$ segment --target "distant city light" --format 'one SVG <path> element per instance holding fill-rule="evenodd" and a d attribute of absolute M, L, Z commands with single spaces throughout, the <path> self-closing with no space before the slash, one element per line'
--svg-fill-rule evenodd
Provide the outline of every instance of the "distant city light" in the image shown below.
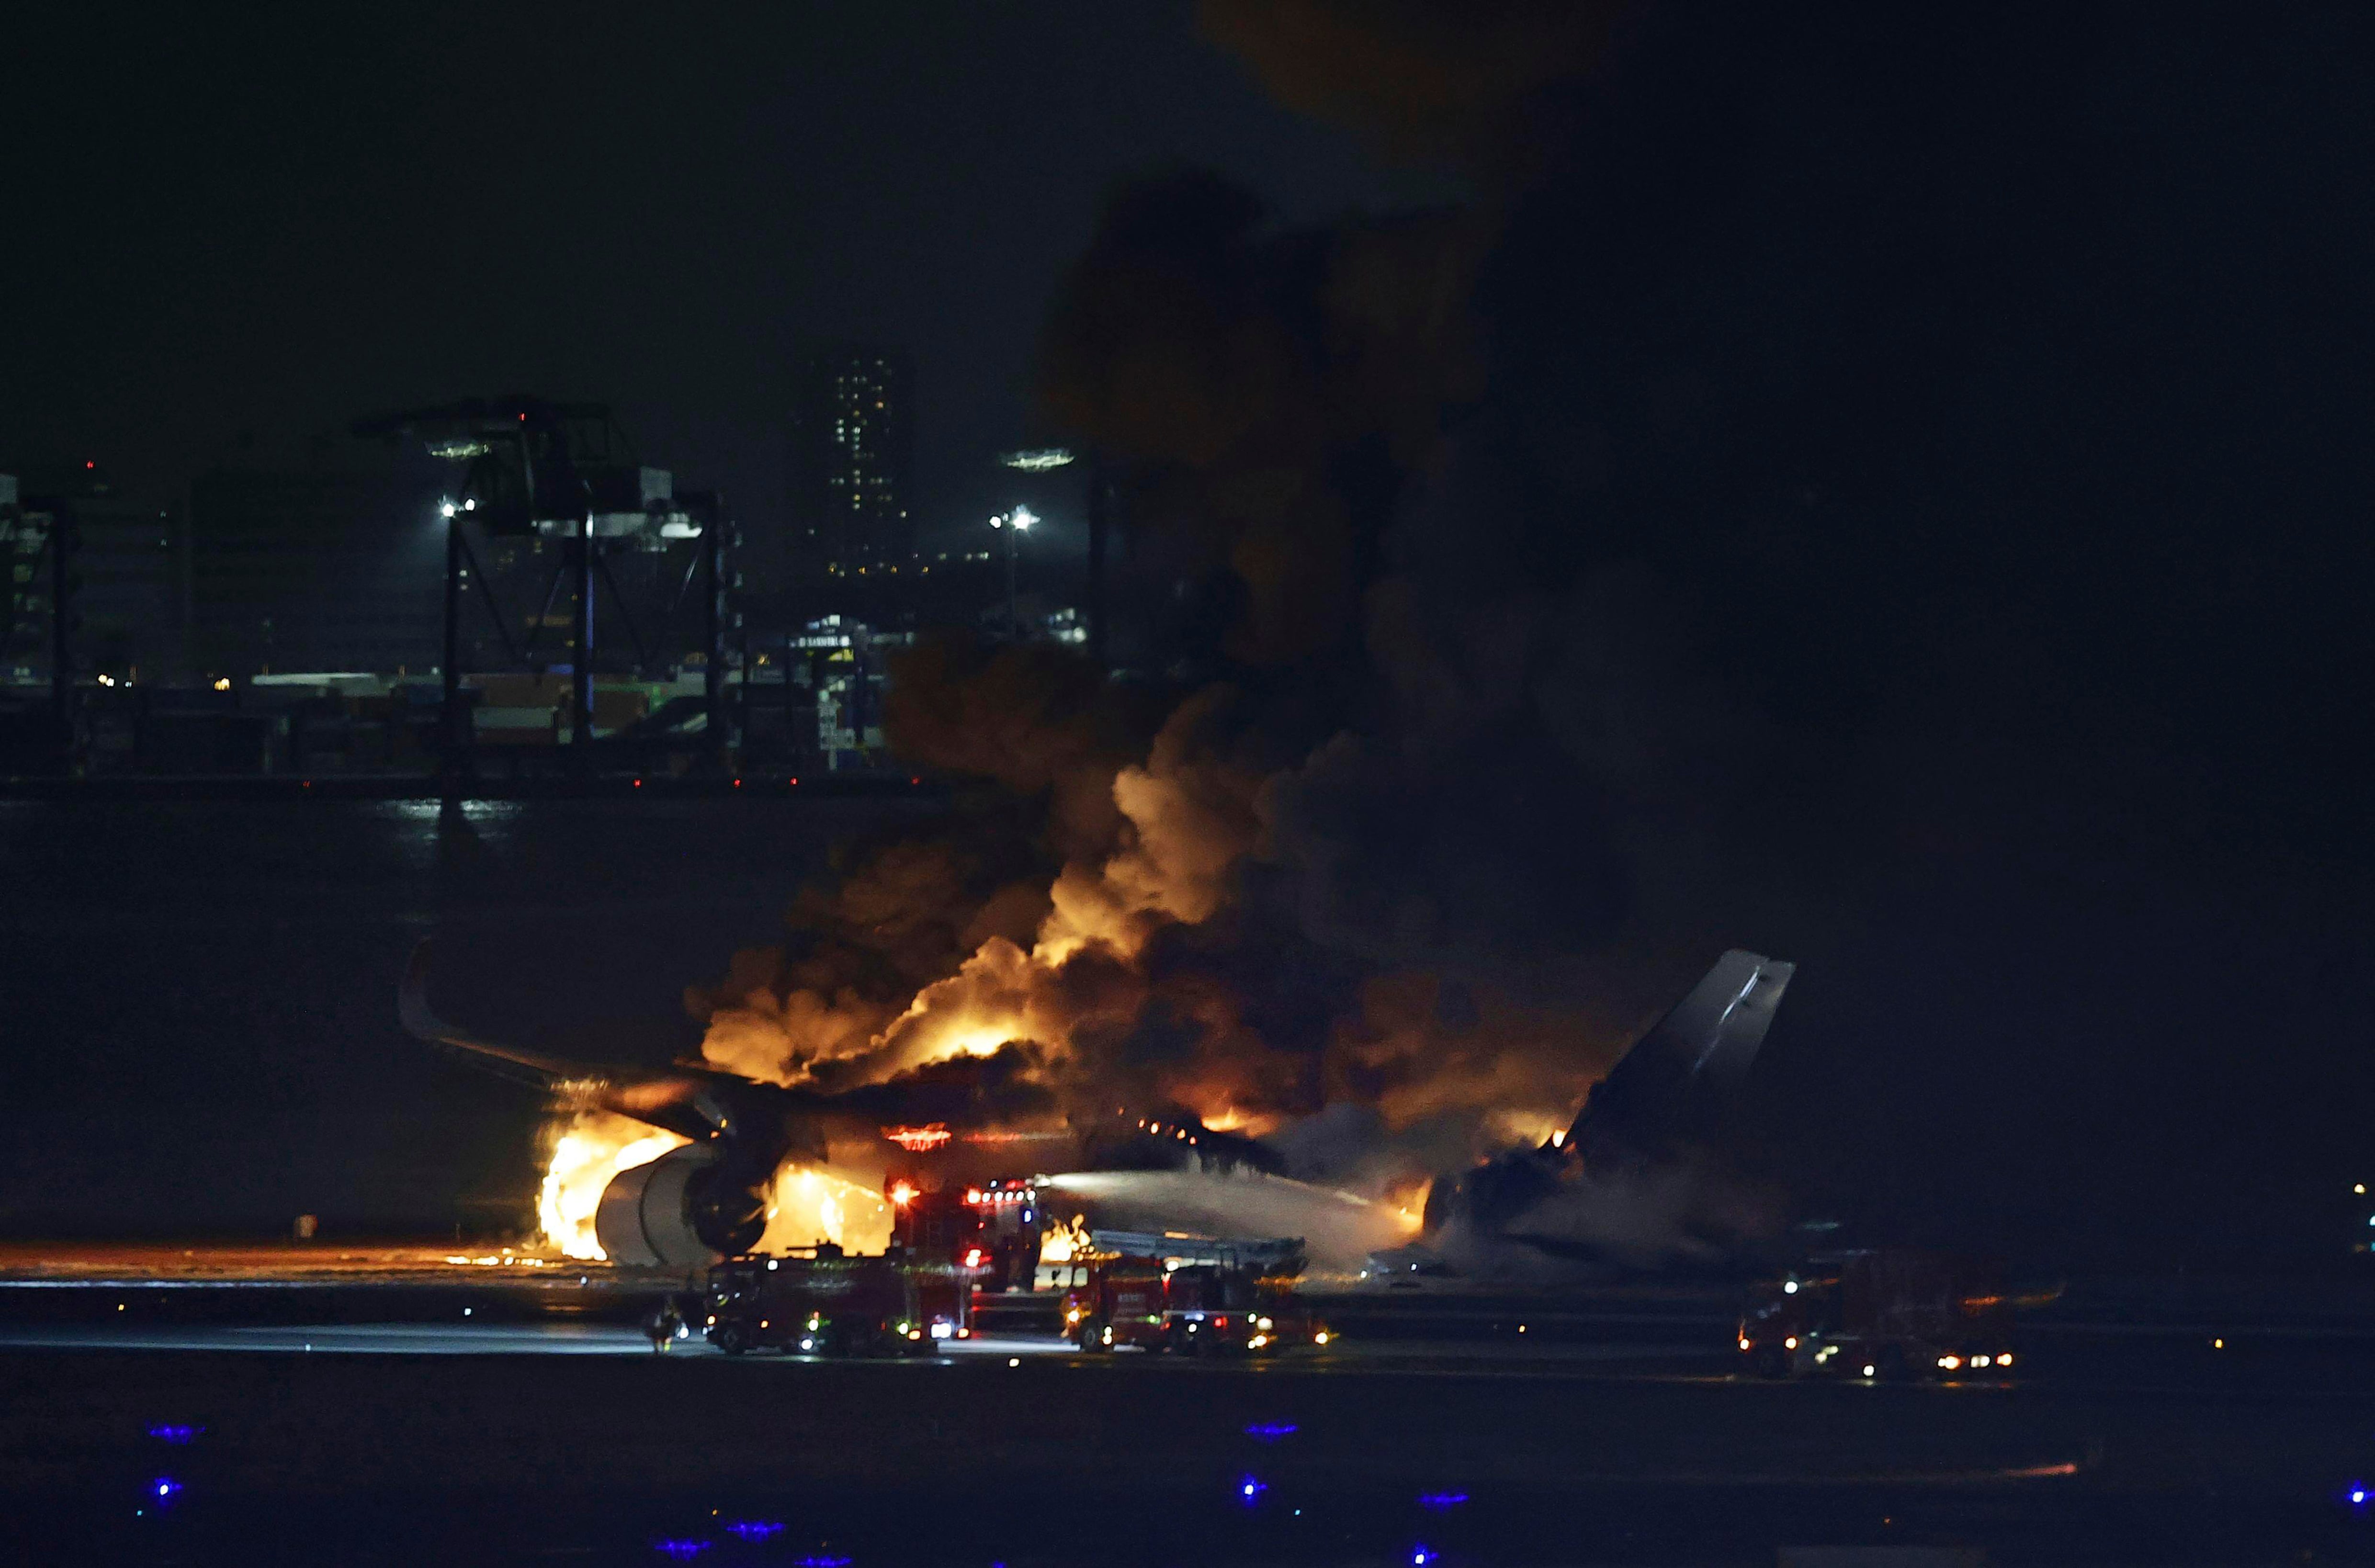
<path fill-rule="evenodd" d="M 1062 448 L 1045 448 L 1016 451 L 1001 454 L 999 462 L 1009 468 L 1030 472 L 1051 470 L 1070 465 L 1075 459 L 1072 452 Z"/>

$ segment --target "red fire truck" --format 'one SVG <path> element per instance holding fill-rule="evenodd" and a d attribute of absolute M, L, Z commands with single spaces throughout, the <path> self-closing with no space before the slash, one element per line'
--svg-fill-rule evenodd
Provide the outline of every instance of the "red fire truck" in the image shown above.
<path fill-rule="evenodd" d="M 981 1288 L 986 1290 L 1030 1291 L 1035 1289 L 1042 1250 L 1050 1224 L 1034 1181 L 1023 1177 L 975 1183 L 965 1189 L 966 1205 L 976 1220 L 975 1231 L 961 1259 L 980 1271 Z"/>
<path fill-rule="evenodd" d="M 961 1185 L 929 1185 L 928 1177 L 898 1175 L 884 1182 L 884 1194 L 892 1205 L 892 1240 L 916 1257 L 949 1262 L 970 1271 L 981 1289 L 1031 1291 L 1048 1222 L 1037 1205 L 1034 1184 L 1024 1178 Z"/>
<path fill-rule="evenodd" d="M 928 1353 L 937 1341 L 970 1335 L 970 1282 L 963 1270 L 941 1261 L 916 1259 L 898 1251 L 880 1256 L 851 1257 L 827 1244 L 779 1256 L 751 1256 L 727 1260 L 711 1267 L 703 1307 L 705 1337 L 731 1356 L 760 1349 L 820 1355 Z"/>
<path fill-rule="evenodd" d="M 2001 1374 L 2016 1364 L 2011 1338 L 2013 1300 L 2005 1293 L 1998 1269 L 1983 1261 L 1939 1253 L 1890 1249 L 1842 1253 L 1811 1259 L 1807 1270 L 1756 1287 L 1738 1328 L 1737 1346 L 1751 1371 L 1768 1377 L 1826 1374 L 1868 1378 L 1957 1377 L 1972 1373 Z"/>
<path fill-rule="evenodd" d="M 1292 1291 L 1290 1281 L 1304 1267 L 1301 1240 L 1235 1240 L 1096 1230 L 1080 1272 L 1085 1277 L 1065 1292 L 1064 1333 L 1085 1351 L 1133 1349 L 1189 1354 L 1262 1353 L 1306 1343 L 1329 1344 L 1334 1337 L 1324 1326 L 1315 1324 Z"/>

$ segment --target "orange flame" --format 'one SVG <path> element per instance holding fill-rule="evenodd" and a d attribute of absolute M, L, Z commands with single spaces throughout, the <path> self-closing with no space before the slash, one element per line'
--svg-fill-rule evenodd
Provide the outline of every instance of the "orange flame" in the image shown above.
<path fill-rule="evenodd" d="M 538 1225 L 546 1244 L 567 1256 L 592 1261 L 602 1261 L 606 1256 L 597 1237 L 595 1220 L 604 1190 L 620 1173 L 645 1164 L 690 1140 L 611 1112 L 580 1113 L 565 1124 L 556 1125 L 538 1198 Z"/>
<path fill-rule="evenodd" d="M 1039 1262 L 1049 1265 L 1063 1265 L 1088 1257 L 1093 1252 L 1093 1244 L 1085 1224 L 1085 1216 L 1076 1214 L 1068 1224 L 1049 1227 L 1044 1235 Z"/>
<path fill-rule="evenodd" d="M 887 1248 L 892 1230 L 892 1205 L 883 1195 L 826 1169 L 788 1163 L 777 1173 L 770 1192 L 766 1227 L 756 1250 L 774 1253 L 828 1242 L 857 1256 L 879 1254 Z"/>

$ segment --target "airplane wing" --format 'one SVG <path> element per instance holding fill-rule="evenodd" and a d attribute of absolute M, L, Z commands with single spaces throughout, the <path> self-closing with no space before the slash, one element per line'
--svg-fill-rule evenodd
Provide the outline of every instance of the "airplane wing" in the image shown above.
<path fill-rule="evenodd" d="M 398 1018 L 407 1032 L 421 1041 L 452 1051 L 476 1066 L 514 1081 L 557 1093 L 565 1086 L 601 1077 L 598 1069 L 474 1038 L 439 1018 L 428 1005 L 425 991 L 432 941 L 425 939 L 414 948 L 398 995 Z"/>
<path fill-rule="evenodd" d="M 413 951 L 398 994 L 398 1017 L 408 1032 L 498 1077 L 543 1091 L 563 1108 L 609 1110 L 691 1139 L 704 1140 L 754 1118 L 772 1126 L 802 1127 L 792 1141 L 821 1162 L 825 1148 L 814 1124 L 820 1107 L 807 1095 L 697 1064 L 679 1063 L 659 1071 L 606 1067 L 552 1057 L 474 1037 L 435 1015 L 425 996 L 431 942 L 424 939 Z"/>

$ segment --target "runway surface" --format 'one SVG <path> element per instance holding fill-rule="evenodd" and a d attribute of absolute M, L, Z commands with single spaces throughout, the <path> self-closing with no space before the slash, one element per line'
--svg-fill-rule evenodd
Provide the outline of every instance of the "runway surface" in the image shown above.
<path fill-rule="evenodd" d="M 2297 1301 L 2255 1318 L 2200 1296 L 2133 1309 L 2113 1297 L 2033 1325 L 2022 1375 L 1952 1384 L 1772 1383 L 1740 1374 L 1719 1291 L 1333 1295 L 1329 1322 L 1357 1325 L 1332 1343 L 1264 1359 L 1081 1354 L 1047 1334 L 995 1331 L 913 1358 L 728 1357 L 694 1339 L 656 1355 L 635 1326 L 658 1290 L 680 1281 L 479 1248 L 17 1248 L 0 1254 L 0 1501 L 30 1561 L 839 1563 L 1310 1562 L 1619 1563 L 1758 1563 L 1796 1544 L 1986 1552 L 1990 1563 L 2375 1562 L 2368 1504 L 2348 1501 L 2375 1466 L 2375 1360 L 2366 1322 Z"/>

